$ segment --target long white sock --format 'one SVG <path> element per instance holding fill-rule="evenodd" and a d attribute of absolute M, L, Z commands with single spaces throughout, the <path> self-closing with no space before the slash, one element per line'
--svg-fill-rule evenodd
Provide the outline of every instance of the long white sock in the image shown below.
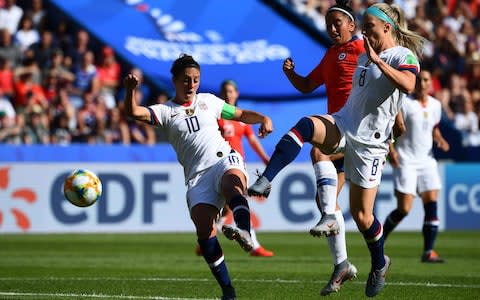
<path fill-rule="evenodd" d="M 320 207 L 323 213 L 330 214 L 334 214 L 336 209 L 337 187 L 338 182 L 337 179 L 337 173 L 336 169 L 334 165 L 331 161 L 319 161 L 313 165 L 315 173 L 317 189 L 319 197 L 320 203 Z"/>
<path fill-rule="evenodd" d="M 260 247 L 260 245 L 257 239 L 255 230 L 252 228 L 251 227 L 250 232 L 251 237 L 253 244 L 253 248 L 254 250 Z"/>
<path fill-rule="evenodd" d="M 327 237 L 327 239 L 330 250 L 334 265 L 336 265 L 344 261 L 347 257 L 347 252 L 345 234 L 345 223 L 343 215 L 341 210 L 337 210 L 335 213 L 336 219 L 339 225 L 339 234 Z"/>

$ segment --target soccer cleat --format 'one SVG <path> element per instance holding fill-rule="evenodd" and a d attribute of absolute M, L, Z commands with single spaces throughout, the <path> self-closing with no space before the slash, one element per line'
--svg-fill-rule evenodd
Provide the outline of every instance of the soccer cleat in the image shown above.
<path fill-rule="evenodd" d="M 388 270 L 391 264 L 391 261 L 389 257 L 385 255 L 385 265 L 382 269 L 374 270 L 370 271 L 366 285 L 365 292 L 366 296 L 369 297 L 373 297 L 380 293 L 383 289 L 385 284 L 385 278 Z"/>
<path fill-rule="evenodd" d="M 310 234 L 313 236 L 321 237 L 322 235 L 327 236 L 335 235 L 339 233 L 340 228 L 335 216 L 335 214 L 323 214 L 319 222 L 310 230 Z"/>
<path fill-rule="evenodd" d="M 344 282 L 348 280 L 352 280 L 357 277 L 357 268 L 347 260 L 335 266 L 334 270 L 331 276 L 330 280 L 324 288 L 320 291 L 321 296 L 326 296 L 333 292 L 337 292 L 340 290 L 341 286 Z"/>
<path fill-rule="evenodd" d="M 247 191 L 249 196 L 256 196 L 263 197 L 267 198 L 269 196 L 271 189 L 271 185 L 267 178 L 262 175 L 263 176 L 259 176 L 253 185 L 249 187 Z"/>
<path fill-rule="evenodd" d="M 262 246 L 259 247 L 251 251 L 250 252 L 250 256 L 266 257 L 270 257 L 274 256 L 274 253 L 271 251 L 267 250 Z"/>
<path fill-rule="evenodd" d="M 435 250 L 425 251 L 421 258 L 421 262 L 426 263 L 443 263 L 446 261 L 438 255 Z"/>
<path fill-rule="evenodd" d="M 235 289 L 234 290 L 233 286 L 228 286 L 230 287 L 226 287 L 222 288 L 223 294 L 221 298 L 221 300 L 236 300 L 236 296 Z"/>
<path fill-rule="evenodd" d="M 228 239 L 237 241 L 241 248 L 247 252 L 250 252 L 253 248 L 253 242 L 251 238 L 250 233 L 247 231 L 231 225 L 223 225 L 222 230 L 223 233 Z"/>

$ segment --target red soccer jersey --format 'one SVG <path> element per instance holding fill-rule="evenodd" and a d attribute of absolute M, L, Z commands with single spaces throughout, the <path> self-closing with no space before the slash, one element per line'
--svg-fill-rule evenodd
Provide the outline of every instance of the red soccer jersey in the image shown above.
<path fill-rule="evenodd" d="M 233 149 L 241 154 L 244 159 L 245 157 L 244 151 L 242 143 L 242 136 L 248 137 L 254 134 L 252 127 L 248 124 L 242 122 L 222 119 L 221 118 L 218 122 L 222 135 L 225 139 L 230 145 Z"/>
<path fill-rule="evenodd" d="M 329 48 L 319 64 L 312 70 L 308 76 L 309 78 L 319 84 L 325 84 L 326 88 L 328 105 L 328 113 L 331 114 L 336 112 L 343 107 L 350 93 L 352 86 L 352 78 L 357 65 L 358 57 L 365 52 L 363 41 L 355 37 L 350 41 L 342 45 L 336 46 L 335 45 Z"/>

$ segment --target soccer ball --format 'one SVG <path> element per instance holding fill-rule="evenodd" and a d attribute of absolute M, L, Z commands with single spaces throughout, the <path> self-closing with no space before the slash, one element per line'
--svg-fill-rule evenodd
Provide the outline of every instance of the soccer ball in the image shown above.
<path fill-rule="evenodd" d="M 102 193 L 102 184 L 100 180 L 96 174 L 91 171 L 84 169 L 77 169 L 65 178 L 64 185 L 64 194 L 66 199 L 73 204 L 79 207 L 87 207 L 95 203 Z"/>

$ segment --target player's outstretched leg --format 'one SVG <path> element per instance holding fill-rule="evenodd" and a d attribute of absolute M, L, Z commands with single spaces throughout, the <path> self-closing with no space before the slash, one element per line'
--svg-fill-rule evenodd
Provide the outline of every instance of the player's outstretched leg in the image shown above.
<path fill-rule="evenodd" d="M 248 188 L 248 194 L 251 196 L 255 196 L 268 197 L 271 188 L 270 184 L 274 178 L 282 169 L 293 161 L 298 155 L 305 142 L 310 142 L 312 138 L 314 130 L 314 125 L 312 120 L 307 117 L 302 117 L 297 123 L 288 133 L 283 136 L 281 140 L 277 144 L 275 150 L 263 174 L 257 179 L 253 185 Z"/>

